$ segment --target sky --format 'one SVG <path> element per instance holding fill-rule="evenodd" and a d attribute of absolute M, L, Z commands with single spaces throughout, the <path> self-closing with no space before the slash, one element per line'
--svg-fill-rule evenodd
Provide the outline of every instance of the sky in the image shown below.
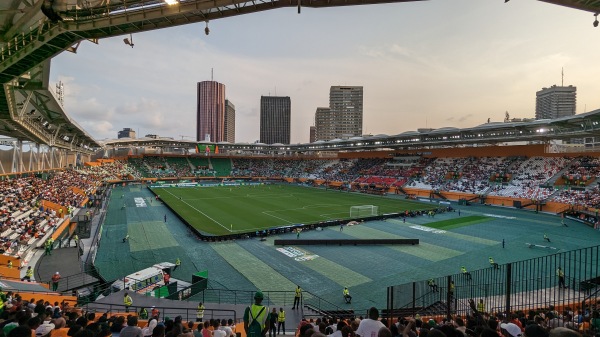
<path fill-rule="evenodd" d="M 513 0 L 506 3 L 502 0 L 432 0 L 415 2 L 315 9 L 305 8 L 298 15 L 296 7 L 278 9 L 209 21 L 210 35 L 204 35 L 205 22 L 142 33 L 133 34 L 134 49 L 122 43 L 124 36 L 100 40 L 98 45 L 85 41 L 75 53 L 64 52 L 53 59 L 50 78 L 52 89 L 59 80 L 65 85 L 65 109 L 85 130 L 98 140 L 115 139 L 119 130 L 127 127 L 135 129 L 139 137 L 148 134 L 194 141 L 196 132 L 196 83 L 212 79 L 226 85 L 226 97 L 236 106 L 236 142 L 256 142 L 259 138 L 260 95 L 291 96 L 291 143 L 307 143 L 316 108 L 329 106 L 329 87 L 336 85 L 364 86 L 363 133 L 393 135 L 420 128 L 473 127 L 491 121 L 502 121 L 507 110 L 511 118 L 533 118 L 535 114 L 535 92 L 544 87 L 561 84 L 561 69 L 564 69 L 564 84 L 577 86 L 577 114 L 600 108 L 600 27 L 594 29 L 592 13 L 532 0 Z"/>

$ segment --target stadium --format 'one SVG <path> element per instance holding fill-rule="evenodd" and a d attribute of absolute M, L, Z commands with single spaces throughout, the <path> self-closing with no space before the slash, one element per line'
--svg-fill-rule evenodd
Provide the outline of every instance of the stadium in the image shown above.
<path fill-rule="evenodd" d="M 146 328 L 149 308 L 159 310 L 162 323 L 178 317 L 200 331 L 198 322 L 229 321 L 238 326 L 234 333 L 244 335 L 244 312 L 260 290 L 268 307 L 287 311 L 288 334 L 305 319 L 316 320 L 316 329 L 366 316 L 372 306 L 379 309 L 385 325 L 398 329 L 417 315 L 436 324 L 465 319 L 474 337 L 485 321 L 535 323 L 536 315 L 546 321 L 544 328 L 567 327 L 593 336 L 600 285 L 599 255 L 600 221 L 600 151 L 593 140 L 600 136 L 600 110 L 549 120 L 509 120 L 464 128 L 440 128 L 291 145 L 189 141 L 163 137 L 97 141 L 64 111 L 61 94 L 49 89 L 50 58 L 63 51 L 71 51 L 78 42 L 288 6 L 322 7 L 321 2 L 208 4 L 197 0 L 179 1 L 180 10 L 170 12 L 163 1 L 129 1 L 68 7 L 63 1 L 37 1 L 38 11 L 21 1 L 0 5 L 0 17 L 12 35 L 1 45 L 0 74 L 5 88 L 0 94 L 1 169 L 2 219 L 0 271 L 4 323 L 29 324 L 41 337 L 53 333 L 40 330 L 28 307 L 34 310 L 38 318 L 76 318 L 84 314 L 98 325 L 94 337 L 132 313 L 141 319 L 135 324 Z M 570 7 L 597 13 L 598 3 L 572 0 Z M 342 6 L 350 3 L 331 1 L 325 6 Z M 58 320 L 51 325 L 66 335 Z M 356 1 L 351 4 L 375 4 L 379 1 Z"/>

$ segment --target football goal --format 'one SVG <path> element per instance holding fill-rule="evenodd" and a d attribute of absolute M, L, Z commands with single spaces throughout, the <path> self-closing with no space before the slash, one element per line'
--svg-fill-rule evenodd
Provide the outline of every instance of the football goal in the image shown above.
<path fill-rule="evenodd" d="M 374 216 L 378 215 L 378 206 L 370 205 L 363 205 L 359 206 L 351 206 L 350 211 L 350 218 L 356 218 L 363 217 Z"/>

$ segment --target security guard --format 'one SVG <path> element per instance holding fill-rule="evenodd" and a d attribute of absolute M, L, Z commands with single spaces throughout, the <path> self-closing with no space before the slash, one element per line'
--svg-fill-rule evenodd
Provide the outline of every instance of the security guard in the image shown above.
<path fill-rule="evenodd" d="M 278 318 L 277 335 L 281 334 L 281 331 L 283 331 L 284 336 L 285 334 L 285 312 L 281 306 L 278 314 Z"/>
<path fill-rule="evenodd" d="M 243 319 L 244 321 L 244 328 L 247 337 L 257 337 L 266 336 L 266 334 L 269 330 L 269 324 L 267 324 L 270 316 L 269 311 L 267 307 L 262 305 L 263 295 L 262 291 L 257 291 L 254 296 L 255 303 L 250 306 L 246 308 Z"/>
<path fill-rule="evenodd" d="M 467 270 L 463 265 L 461 268 L 461 272 L 467 279 L 468 280 L 472 280 L 471 274 Z"/>
<path fill-rule="evenodd" d="M 431 288 L 432 292 L 438 292 L 438 288 L 437 284 L 436 284 L 434 279 L 429 279 L 427 282 L 429 287 Z"/>
<path fill-rule="evenodd" d="M 31 278 L 33 277 L 33 270 L 31 266 L 28 266 L 28 270 L 27 268 L 25 275 L 21 280 L 22 281 L 28 280 L 26 281 L 31 282 Z"/>
<path fill-rule="evenodd" d="M 10 260 L 9 259 L 7 266 L 9 269 L 12 269 L 13 265 L 12 261 Z"/>
<path fill-rule="evenodd" d="M 292 310 L 299 308 L 302 292 L 302 290 L 298 284 L 297 287 L 295 291 L 294 303 L 293 304 Z"/>
<path fill-rule="evenodd" d="M 483 314 L 485 311 L 485 305 L 483 301 L 483 299 L 480 299 L 479 303 L 477 305 L 477 310 L 478 312 Z"/>
<path fill-rule="evenodd" d="M 558 267 L 556 274 L 558 278 L 559 282 L 559 288 L 567 288 L 566 284 L 565 283 L 565 278 L 564 273 L 561 267 Z"/>
<path fill-rule="evenodd" d="M 133 301 L 130 295 L 126 292 L 124 294 L 124 298 L 125 312 L 129 312 L 129 308 L 133 303 Z"/>
<path fill-rule="evenodd" d="M 499 267 L 497 263 L 495 263 L 492 257 L 489 257 L 489 262 L 491 266 L 495 269 L 499 269 Z"/>
<path fill-rule="evenodd" d="M 144 307 L 142 307 L 139 312 L 138 317 L 141 319 L 148 319 L 148 312 L 146 308 Z"/>
<path fill-rule="evenodd" d="M 205 308 L 202 302 L 200 302 L 197 307 L 196 320 L 196 322 L 202 322 L 203 320 L 203 319 Z"/>
<path fill-rule="evenodd" d="M 343 291 L 343 296 L 346 303 L 350 304 L 352 299 L 352 296 L 351 296 L 347 287 L 345 287 Z"/>
<path fill-rule="evenodd" d="M 175 262 L 175 267 L 173 268 L 173 272 L 181 265 L 181 261 L 178 257 Z"/>

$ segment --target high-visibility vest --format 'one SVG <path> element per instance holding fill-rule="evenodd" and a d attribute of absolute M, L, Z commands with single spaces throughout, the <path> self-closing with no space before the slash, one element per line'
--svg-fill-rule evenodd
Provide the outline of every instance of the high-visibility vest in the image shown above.
<path fill-rule="evenodd" d="M 133 301 L 132 302 L 132 298 L 128 295 L 124 297 L 124 304 L 127 306 L 131 306 Z"/>
<path fill-rule="evenodd" d="M 349 294 L 349 291 L 346 287 L 343 291 L 343 295 L 346 296 L 350 295 Z"/>
<path fill-rule="evenodd" d="M 301 288 L 297 288 L 295 291 L 295 297 L 301 297 L 301 292 L 302 292 Z"/>
<path fill-rule="evenodd" d="M 8 268 L 12 268 L 13 266 L 13 265 L 12 261 L 9 261 L 8 264 Z"/>
<path fill-rule="evenodd" d="M 204 314 L 205 307 L 203 306 L 205 305 L 199 305 L 197 308 L 197 318 L 203 318 Z"/>
<path fill-rule="evenodd" d="M 563 273 L 562 269 L 557 269 L 556 273 L 558 277 L 563 277 L 564 275 L 564 271 Z"/>
<path fill-rule="evenodd" d="M 258 322 L 260 325 L 261 329 L 265 329 L 266 319 L 268 310 L 265 306 L 253 304 L 250 307 L 250 317 L 248 325 L 250 326 L 254 321 Z"/>
<path fill-rule="evenodd" d="M 285 311 L 280 311 L 278 314 L 278 321 L 280 322 L 284 322 L 285 320 Z"/>
<path fill-rule="evenodd" d="M 435 285 L 435 281 L 433 279 L 429 279 L 431 280 L 428 280 L 428 284 L 429 286 L 433 286 Z"/>
<path fill-rule="evenodd" d="M 483 302 L 479 302 L 477 306 L 477 310 L 481 313 L 485 312 L 485 306 Z"/>
<path fill-rule="evenodd" d="M 492 264 L 494 264 L 494 260 L 490 257 L 489 259 L 489 263 Z"/>
<path fill-rule="evenodd" d="M 454 293 L 455 287 L 455 286 L 452 282 L 450 285 L 450 292 L 453 293 Z"/>
<path fill-rule="evenodd" d="M 30 268 L 29 270 L 28 268 L 25 275 L 28 277 L 32 277 L 33 275 L 33 269 Z"/>

